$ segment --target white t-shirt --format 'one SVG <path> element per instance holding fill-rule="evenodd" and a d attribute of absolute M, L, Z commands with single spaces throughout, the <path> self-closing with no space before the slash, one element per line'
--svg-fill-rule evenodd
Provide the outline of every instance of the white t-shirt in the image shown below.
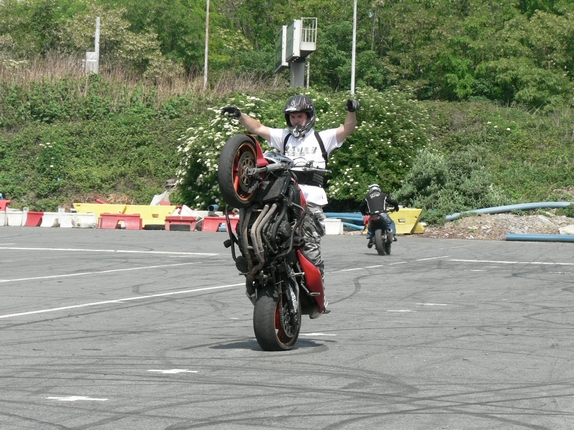
<path fill-rule="evenodd" d="M 312 161 L 314 167 L 325 168 L 325 163 L 320 146 L 315 136 L 313 129 L 306 133 L 304 137 L 300 138 L 296 138 L 291 135 L 283 149 L 285 138 L 289 133 L 289 130 L 272 128 L 270 131 L 270 138 L 269 145 L 283 153 L 287 156 L 295 161 L 302 158 L 306 161 Z M 313 203 L 323 206 L 328 203 L 327 197 L 324 189 L 320 187 L 300 184 L 300 189 L 302 190 L 307 201 Z M 337 142 L 336 133 L 337 129 L 333 128 L 319 132 L 327 154 L 336 148 L 341 147 L 344 141 Z"/>

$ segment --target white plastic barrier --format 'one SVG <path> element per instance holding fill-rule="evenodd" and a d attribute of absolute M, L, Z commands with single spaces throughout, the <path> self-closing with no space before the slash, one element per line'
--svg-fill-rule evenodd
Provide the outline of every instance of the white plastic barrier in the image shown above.
<path fill-rule="evenodd" d="M 58 212 L 44 212 L 43 215 L 40 227 L 50 227 L 71 228 L 75 227 L 84 228 L 97 228 L 98 221 L 96 213 L 90 213 L 66 212 L 64 208 L 58 208 Z"/>
<path fill-rule="evenodd" d="M 343 224 L 341 220 L 339 219 L 332 218 L 328 218 L 326 219 L 325 220 L 325 224 L 326 234 L 329 235 L 339 235 L 343 234 Z"/>
<path fill-rule="evenodd" d="M 34 214 L 41 214 L 41 220 L 40 227 L 83 228 L 97 228 L 98 222 L 96 214 L 92 213 L 72 213 L 61 211 L 63 212 L 48 212 L 38 213 L 34 212 Z M 28 219 L 28 209 L 21 210 L 9 209 L 6 211 L 0 211 L 0 227 L 5 226 L 26 226 Z M 31 224 L 29 226 L 37 226 Z M 40 217 L 37 221 L 40 222 Z"/>
<path fill-rule="evenodd" d="M 74 227 L 79 228 L 97 228 L 98 224 L 98 219 L 95 213 L 75 213 L 74 223 Z"/>
<path fill-rule="evenodd" d="M 75 222 L 74 220 L 76 214 L 72 213 L 60 212 L 44 212 L 41 223 L 40 227 L 60 227 L 69 228 L 74 227 Z"/>
<path fill-rule="evenodd" d="M 13 210 L 8 209 L 6 212 L 6 225 L 9 226 L 23 226 L 26 224 L 27 216 L 27 211 Z"/>

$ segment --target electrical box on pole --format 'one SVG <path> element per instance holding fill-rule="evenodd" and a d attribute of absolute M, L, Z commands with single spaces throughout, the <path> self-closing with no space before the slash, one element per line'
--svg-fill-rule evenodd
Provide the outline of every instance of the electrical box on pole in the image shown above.
<path fill-rule="evenodd" d="M 316 50 L 317 32 L 317 18 L 311 17 L 302 17 L 304 18 L 294 20 L 291 24 L 283 26 L 281 30 L 277 33 L 275 45 L 276 58 L 275 65 L 275 72 L 278 73 L 287 68 L 291 68 L 291 86 L 294 87 L 304 86 L 305 61 L 308 56 Z"/>
<path fill-rule="evenodd" d="M 286 59 L 286 50 L 287 30 L 287 26 L 284 24 L 277 34 L 275 40 L 275 73 L 278 73 L 285 69 L 289 67 L 289 65 Z"/>

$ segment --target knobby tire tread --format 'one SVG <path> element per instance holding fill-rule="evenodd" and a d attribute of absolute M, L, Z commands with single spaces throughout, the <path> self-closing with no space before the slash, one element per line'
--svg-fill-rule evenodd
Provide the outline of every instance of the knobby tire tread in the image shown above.
<path fill-rule="evenodd" d="M 375 244 L 376 249 L 379 255 L 384 255 L 386 254 L 384 245 L 383 240 L 383 236 L 382 231 L 380 228 L 375 230 L 374 234 Z"/>

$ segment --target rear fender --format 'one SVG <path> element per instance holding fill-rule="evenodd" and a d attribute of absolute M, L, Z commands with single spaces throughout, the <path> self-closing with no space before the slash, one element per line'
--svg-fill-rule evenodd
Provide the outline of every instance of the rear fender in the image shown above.
<path fill-rule="evenodd" d="M 261 146 L 255 136 L 248 134 L 246 134 L 247 137 L 255 143 L 256 149 L 257 167 L 263 167 L 268 166 L 269 162 L 264 156 Z"/>
<path fill-rule="evenodd" d="M 373 231 L 377 229 L 381 229 L 384 233 L 388 228 L 387 224 L 380 214 L 375 214 L 371 216 L 370 220 L 370 224 L 369 224 L 371 231 Z"/>

